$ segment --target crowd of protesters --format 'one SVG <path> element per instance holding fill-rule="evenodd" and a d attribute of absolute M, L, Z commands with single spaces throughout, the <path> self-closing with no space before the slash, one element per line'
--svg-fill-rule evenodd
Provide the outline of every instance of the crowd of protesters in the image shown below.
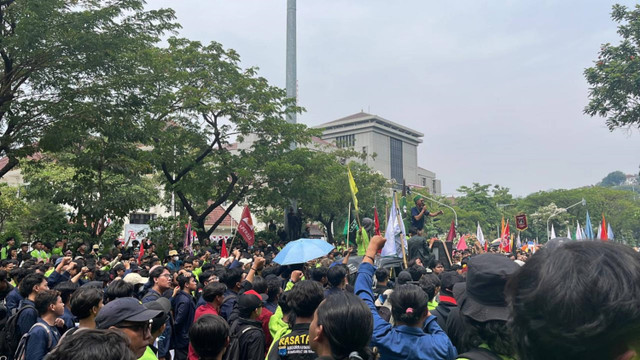
<path fill-rule="evenodd" d="M 303 264 L 282 266 L 272 261 L 280 247 L 259 241 L 252 247 L 233 248 L 230 257 L 220 257 L 220 244 L 205 242 L 188 252 L 178 245 L 159 255 L 152 243 L 146 243 L 144 255 L 139 257 L 135 246 L 125 247 L 116 240 L 113 249 L 105 253 L 97 246 L 80 245 L 73 249 L 63 241 L 48 244 L 38 241 L 17 247 L 13 238 L 7 239 L 0 252 L 0 318 L 0 354 L 8 359 L 178 359 L 244 359 L 248 360 L 305 359 L 607 359 L 627 360 L 640 357 L 640 255 L 628 246 L 597 241 L 552 241 L 535 253 L 519 253 L 516 257 L 477 250 L 453 254 L 452 263 L 437 261 L 430 250 L 433 243 L 426 240 L 420 230 L 412 229 L 408 252 L 408 267 L 400 271 L 377 266 L 385 238 L 373 235 L 358 268 L 348 265 L 356 254 L 336 251 Z"/>

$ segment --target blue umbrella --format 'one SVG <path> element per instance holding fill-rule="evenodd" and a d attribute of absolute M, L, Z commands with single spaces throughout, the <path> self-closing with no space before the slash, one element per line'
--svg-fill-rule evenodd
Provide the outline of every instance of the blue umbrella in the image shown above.
<path fill-rule="evenodd" d="M 278 254 L 273 260 L 275 262 L 282 265 L 297 264 L 304 263 L 311 260 L 327 255 L 330 251 L 334 249 L 334 246 L 323 240 L 317 239 L 300 239 L 288 243 Z"/>

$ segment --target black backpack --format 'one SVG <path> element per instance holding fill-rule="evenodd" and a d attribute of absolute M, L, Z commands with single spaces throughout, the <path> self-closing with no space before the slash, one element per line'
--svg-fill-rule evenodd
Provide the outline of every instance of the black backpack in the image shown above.
<path fill-rule="evenodd" d="M 248 325 L 238 325 L 237 321 L 233 323 L 233 324 L 230 330 L 230 340 L 229 345 L 226 350 L 223 360 L 240 360 L 240 341 L 242 336 L 246 333 L 250 331 L 260 331 L 262 330 L 254 326 Z"/>
<path fill-rule="evenodd" d="M 17 324 L 19 318 L 25 309 L 30 308 L 36 310 L 34 306 L 30 305 L 26 305 L 22 307 L 14 314 L 9 317 L 4 326 L 0 331 L 0 356 L 6 356 L 6 360 L 11 360 L 13 359 L 21 339 Z"/>
<path fill-rule="evenodd" d="M 17 347 L 14 359 L 17 360 L 31 360 L 26 358 L 26 349 L 27 343 L 30 337 L 30 331 L 24 334 L 21 338 Z M 53 336 L 49 328 L 45 325 L 39 322 L 38 322 L 33 325 L 31 329 L 38 327 L 42 327 L 46 331 L 48 339 L 47 344 L 47 351 L 51 350 L 53 346 Z"/>

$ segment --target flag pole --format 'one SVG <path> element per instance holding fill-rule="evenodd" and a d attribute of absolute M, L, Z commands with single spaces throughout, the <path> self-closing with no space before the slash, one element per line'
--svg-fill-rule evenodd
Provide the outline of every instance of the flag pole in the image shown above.
<path fill-rule="evenodd" d="M 347 232 L 345 238 L 345 248 L 346 250 L 349 246 L 348 240 L 349 238 L 349 232 L 351 220 L 350 219 L 351 202 L 349 202 L 348 213 L 347 226 L 346 224 L 347 230 Z"/>
<path fill-rule="evenodd" d="M 408 269 L 408 266 L 405 249 L 404 245 L 405 243 L 405 235 L 401 230 L 401 246 L 403 258 L 403 262 L 406 270 L 407 267 Z M 400 215 L 398 204 L 397 193 L 398 192 L 394 191 L 394 198 L 395 202 L 396 210 L 398 225 L 399 227 L 402 220 L 402 219 Z"/>

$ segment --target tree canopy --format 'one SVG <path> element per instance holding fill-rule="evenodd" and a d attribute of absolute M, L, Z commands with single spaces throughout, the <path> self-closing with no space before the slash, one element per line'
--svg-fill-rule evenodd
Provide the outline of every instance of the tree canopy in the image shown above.
<path fill-rule="evenodd" d="M 589 102 L 583 111 L 592 116 L 601 116 L 606 118 L 606 124 L 610 130 L 622 127 L 640 127 L 640 5 L 636 4 L 634 8 L 630 9 L 625 6 L 617 4 L 612 7 L 611 17 L 618 25 L 617 31 L 621 38 L 620 43 L 616 45 L 608 43 L 602 45 L 594 66 L 585 69 L 584 74 L 589 85 Z"/>
<path fill-rule="evenodd" d="M 144 0 L 113 1 L 105 2 L 89 0 L 44 0 L 22 1 L 8 0 L 0 2 L 0 105 L 0 157 L 6 157 L 9 163 L 0 170 L 0 178 L 17 165 L 20 160 L 33 154 L 39 150 L 41 138 L 49 134 L 60 140 L 60 130 L 67 134 L 85 119 L 87 114 L 103 105 L 104 101 L 96 102 L 96 97 L 107 98 L 120 102 L 120 109 L 109 107 L 113 111 L 126 111 L 129 92 L 122 93 L 111 87 L 115 80 L 124 82 L 129 78 L 125 75 L 136 71 L 130 60 L 144 49 L 158 42 L 162 34 L 178 27 L 172 22 L 174 15 L 172 10 L 144 11 Z"/>

